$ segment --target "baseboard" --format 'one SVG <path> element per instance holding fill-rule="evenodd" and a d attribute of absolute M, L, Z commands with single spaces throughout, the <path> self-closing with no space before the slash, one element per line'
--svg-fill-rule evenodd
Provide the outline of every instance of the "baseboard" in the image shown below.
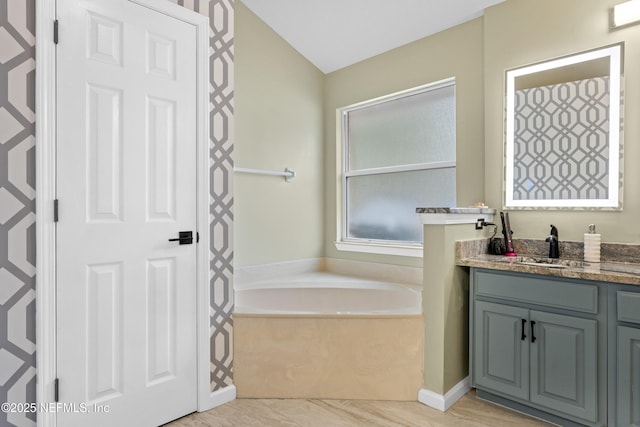
<path fill-rule="evenodd" d="M 471 389 L 469 378 L 468 376 L 461 381 L 449 390 L 446 394 L 442 395 L 426 389 L 420 389 L 418 396 L 418 401 L 428 406 L 441 411 L 444 412 L 448 409 Z"/>
<path fill-rule="evenodd" d="M 198 408 L 198 412 L 203 412 L 214 408 L 235 400 L 237 394 L 235 385 L 231 385 L 221 389 L 211 392 L 208 398 L 205 402 L 201 402 L 202 404 Z"/>

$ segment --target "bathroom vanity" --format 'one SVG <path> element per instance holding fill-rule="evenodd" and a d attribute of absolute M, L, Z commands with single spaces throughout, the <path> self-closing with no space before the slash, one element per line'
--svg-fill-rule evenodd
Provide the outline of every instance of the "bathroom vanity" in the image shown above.
<path fill-rule="evenodd" d="M 615 389 L 609 402 L 609 410 L 617 415 L 615 425 L 620 426 L 640 426 L 640 289 L 627 286 L 612 286 L 608 295 L 611 309 L 610 324 L 610 333 L 612 345 L 609 355 L 611 368 L 610 373 L 614 378 Z"/>
<path fill-rule="evenodd" d="M 561 260 L 554 264 L 545 264 L 545 260 L 520 257 L 510 260 L 500 256 L 480 255 L 457 260 L 459 265 L 470 267 L 470 361 L 469 366 L 471 383 L 481 397 L 562 425 L 615 426 L 640 426 L 640 264 L 604 262 L 593 266 L 579 261 Z"/>

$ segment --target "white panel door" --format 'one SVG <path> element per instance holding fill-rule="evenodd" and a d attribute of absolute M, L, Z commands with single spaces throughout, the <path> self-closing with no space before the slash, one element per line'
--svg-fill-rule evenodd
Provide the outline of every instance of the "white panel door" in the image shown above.
<path fill-rule="evenodd" d="M 197 410 L 196 351 L 196 27 L 126 0 L 58 0 L 59 42 L 57 47 L 58 105 L 57 171 L 59 214 L 57 230 L 57 334 L 57 366 L 60 402 L 67 405 L 56 414 L 59 426 L 155 426 Z M 193 245 L 170 240 L 183 231 L 193 232 Z"/>

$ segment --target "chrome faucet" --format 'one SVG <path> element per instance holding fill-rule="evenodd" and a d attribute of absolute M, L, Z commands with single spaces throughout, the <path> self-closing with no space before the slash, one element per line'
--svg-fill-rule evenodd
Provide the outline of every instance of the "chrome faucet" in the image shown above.
<path fill-rule="evenodd" d="M 559 258 L 559 249 L 558 230 L 554 225 L 550 225 L 551 228 L 550 233 L 544 241 L 549 242 L 549 258 Z"/>

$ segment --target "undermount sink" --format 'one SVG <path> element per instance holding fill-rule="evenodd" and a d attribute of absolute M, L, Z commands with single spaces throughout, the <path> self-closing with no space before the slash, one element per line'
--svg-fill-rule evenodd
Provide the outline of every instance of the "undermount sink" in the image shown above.
<path fill-rule="evenodd" d="M 567 268 L 568 266 L 569 265 L 559 264 L 552 264 L 544 262 L 519 262 L 519 264 L 526 265 L 527 265 L 550 268 Z"/>
<path fill-rule="evenodd" d="M 550 268 L 556 268 L 583 267 L 584 265 L 583 261 L 576 260 L 553 258 L 540 257 L 520 256 L 515 257 L 510 261 L 516 264 L 527 265 L 532 266 Z"/>

